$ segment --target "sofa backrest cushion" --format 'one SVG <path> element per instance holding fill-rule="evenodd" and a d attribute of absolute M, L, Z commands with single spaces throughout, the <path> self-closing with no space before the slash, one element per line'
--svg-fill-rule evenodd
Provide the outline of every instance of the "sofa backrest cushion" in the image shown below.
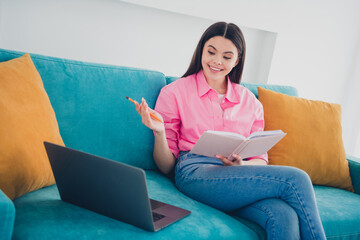
<path fill-rule="evenodd" d="M 262 88 L 285 94 L 291 96 L 299 97 L 298 96 L 298 91 L 295 87 L 283 85 L 264 84 L 258 83 L 244 83 L 246 82 L 240 84 L 247 88 L 254 93 L 254 94 L 258 99 L 258 87 L 262 87 Z"/>
<path fill-rule="evenodd" d="M 31 54 L 33 62 L 41 76 L 46 90 L 57 118 L 61 135 L 66 146 L 114 160 L 126 163 L 146 169 L 156 169 L 152 156 L 154 140 L 152 131 L 146 128 L 142 123 L 140 117 L 137 113 L 133 104 L 124 97 L 128 96 L 139 102 L 143 96 L 147 101 L 150 107 L 154 107 L 158 95 L 162 87 L 179 77 L 165 77 L 161 72 L 134 68 L 90 63 L 51 57 L 35 54 Z M 297 90 L 293 87 L 277 85 L 241 83 L 248 88 L 257 96 L 257 86 L 294 96 L 297 96 Z M 23 56 L 24 52 L 0 49 L 0 62 Z"/>
<path fill-rule="evenodd" d="M 241 82 L 241 86 L 242 85 L 247 88 L 258 98 L 258 87 L 261 87 L 270 90 L 285 94 L 291 96 L 298 96 L 298 92 L 296 88 L 291 86 L 281 85 L 277 85 L 261 83 L 253 83 Z M 166 76 L 166 83 L 168 84 L 177 80 L 178 78 L 179 77 L 170 76 Z"/>
<path fill-rule="evenodd" d="M 161 72 L 100 64 L 95 64 L 31 54 L 32 59 L 42 79 L 58 121 L 60 132 L 66 146 L 114 160 L 126 163 L 146 169 L 156 169 L 152 156 L 153 148 L 153 133 L 143 125 L 134 105 L 124 97 L 128 96 L 135 100 L 140 101 L 142 97 L 146 99 L 150 107 L 154 107 L 158 95 L 161 89 L 166 83 L 165 77 Z M 0 49 L 0 62 L 19 57 L 25 53 Z"/>

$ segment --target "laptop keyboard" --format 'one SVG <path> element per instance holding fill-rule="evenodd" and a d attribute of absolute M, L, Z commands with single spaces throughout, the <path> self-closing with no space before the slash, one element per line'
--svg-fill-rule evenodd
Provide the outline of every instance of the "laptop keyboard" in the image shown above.
<path fill-rule="evenodd" d="M 152 212 L 153 217 L 153 221 L 155 222 L 165 217 L 164 215 L 154 212 Z"/>
<path fill-rule="evenodd" d="M 166 204 L 163 203 L 152 199 L 151 200 L 150 198 L 151 208 L 152 210 L 156 209 Z"/>

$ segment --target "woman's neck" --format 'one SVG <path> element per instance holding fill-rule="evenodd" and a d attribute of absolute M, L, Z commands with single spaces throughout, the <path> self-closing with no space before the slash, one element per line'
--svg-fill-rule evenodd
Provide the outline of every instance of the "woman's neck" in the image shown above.
<path fill-rule="evenodd" d="M 210 87 L 217 91 L 218 94 L 226 94 L 227 88 L 227 83 L 226 79 L 222 80 L 223 81 L 215 80 L 210 80 L 206 79 L 207 82 Z"/>

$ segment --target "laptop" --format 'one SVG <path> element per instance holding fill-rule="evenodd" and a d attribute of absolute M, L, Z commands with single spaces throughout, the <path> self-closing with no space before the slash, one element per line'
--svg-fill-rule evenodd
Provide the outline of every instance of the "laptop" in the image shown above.
<path fill-rule="evenodd" d="M 157 231 L 183 218 L 191 213 L 190 211 L 158 201 L 149 198 L 146 184 L 145 171 L 139 168 L 69 148 L 61 146 L 48 142 L 44 142 L 46 150 L 61 198 L 64 201 L 95 212 L 136 226 L 149 231 Z"/>

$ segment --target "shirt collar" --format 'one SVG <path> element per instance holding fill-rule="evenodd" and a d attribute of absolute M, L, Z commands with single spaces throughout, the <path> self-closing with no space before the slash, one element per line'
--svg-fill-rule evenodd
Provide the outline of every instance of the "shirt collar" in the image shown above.
<path fill-rule="evenodd" d="M 230 102 L 235 103 L 239 103 L 240 101 L 239 92 L 235 90 L 237 89 L 235 87 L 236 83 L 231 82 L 228 76 L 227 79 L 227 90 L 225 98 L 227 98 Z"/>
<path fill-rule="evenodd" d="M 206 80 L 205 76 L 202 69 L 196 75 L 197 88 L 199 97 L 201 97 L 211 90 L 211 88 L 208 84 Z"/>
<path fill-rule="evenodd" d="M 201 97 L 206 94 L 212 89 L 208 84 L 202 69 L 196 74 L 197 88 L 199 97 Z M 240 101 L 240 99 L 237 92 L 234 88 L 233 84 L 237 84 L 236 83 L 232 83 L 229 78 L 228 76 L 227 79 L 227 91 L 225 97 L 227 99 L 231 102 L 235 103 L 239 103 Z"/>

